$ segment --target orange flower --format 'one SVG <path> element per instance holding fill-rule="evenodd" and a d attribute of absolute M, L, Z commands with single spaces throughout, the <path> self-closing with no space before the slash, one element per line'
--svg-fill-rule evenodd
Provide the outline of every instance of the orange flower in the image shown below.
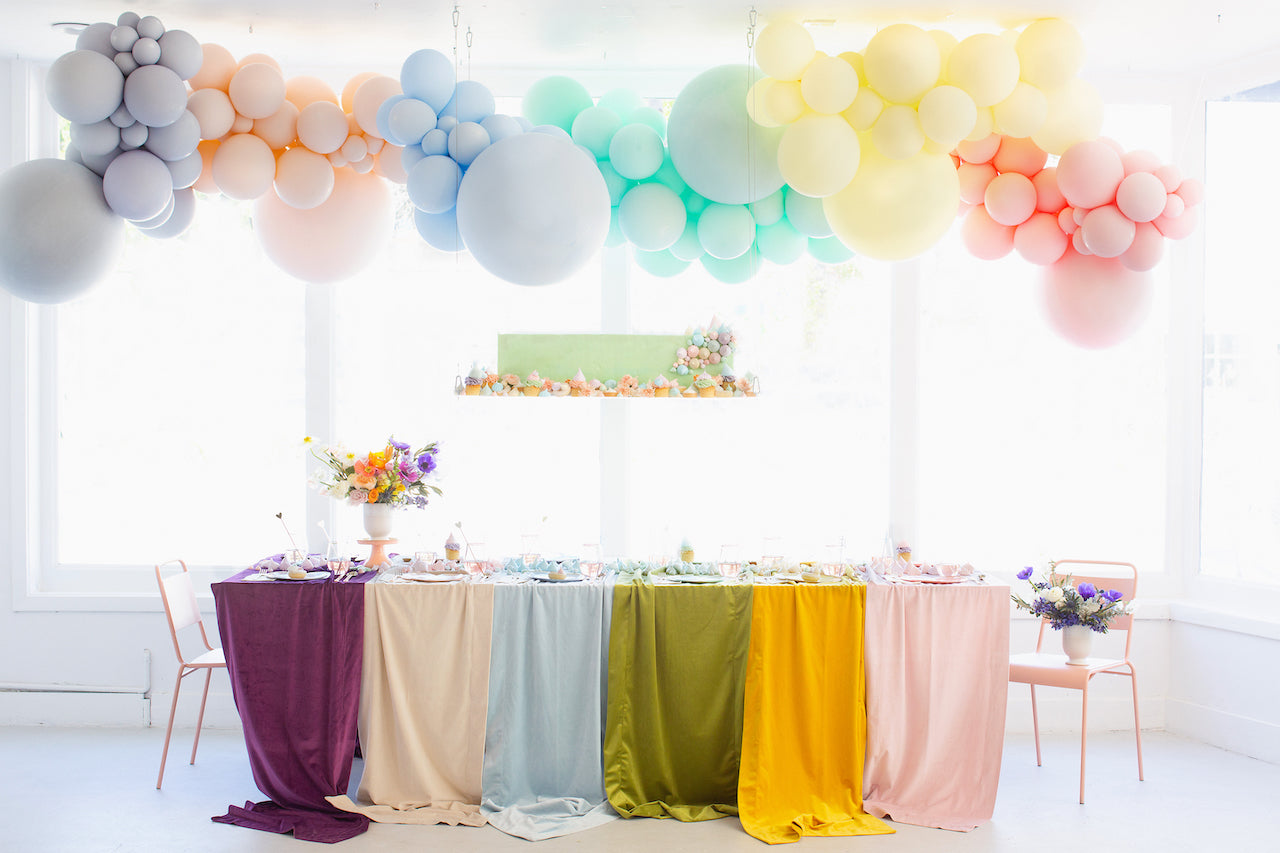
<path fill-rule="evenodd" d="M 368 495 L 367 502 L 370 503 L 376 503 L 381 493 L 379 489 L 375 488 L 370 490 Z"/>
<path fill-rule="evenodd" d="M 371 452 L 368 457 L 369 464 L 378 469 L 385 469 L 389 457 L 393 449 L 389 447 L 387 450 L 379 452 Z"/>

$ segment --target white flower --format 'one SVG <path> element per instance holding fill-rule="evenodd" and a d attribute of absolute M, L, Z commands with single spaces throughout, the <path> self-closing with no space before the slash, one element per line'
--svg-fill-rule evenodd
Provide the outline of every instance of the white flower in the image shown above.
<path fill-rule="evenodd" d="M 1091 615 L 1097 612 L 1101 606 L 1096 596 L 1083 602 L 1080 608 L 1080 613 L 1087 615 Z"/>
<path fill-rule="evenodd" d="M 1051 603 L 1058 604 L 1062 602 L 1064 596 L 1064 592 L 1062 588 L 1054 586 L 1044 591 L 1043 598 Z"/>

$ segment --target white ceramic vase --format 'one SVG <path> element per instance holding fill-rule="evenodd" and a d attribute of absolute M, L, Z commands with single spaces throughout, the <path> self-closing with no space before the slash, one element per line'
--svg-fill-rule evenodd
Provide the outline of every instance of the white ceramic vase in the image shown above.
<path fill-rule="evenodd" d="M 1067 663 L 1073 665 L 1086 665 L 1092 648 L 1094 631 L 1086 626 L 1073 625 L 1062 628 L 1062 642 L 1063 650 L 1067 656 Z"/>
<path fill-rule="evenodd" d="M 364 503 L 363 508 L 363 525 L 369 538 L 375 540 L 390 539 L 393 527 L 393 515 L 395 507 L 391 504 L 379 503 Z"/>

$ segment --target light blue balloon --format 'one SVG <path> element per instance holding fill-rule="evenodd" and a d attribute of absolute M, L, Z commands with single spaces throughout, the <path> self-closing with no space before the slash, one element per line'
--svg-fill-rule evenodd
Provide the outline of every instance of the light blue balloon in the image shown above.
<path fill-rule="evenodd" d="M 406 175 L 421 161 L 428 156 L 420 146 L 406 146 L 401 151 L 401 166 Z"/>
<path fill-rule="evenodd" d="M 451 113 L 441 112 L 438 115 L 436 128 L 447 134 L 453 130 L 459 122 L 457 116 Z"/>
<path fill-rule="evenodd" d="M 755 222 L 745 205 L 730 205 L 716 203 L 708 205 L 698 219 L 698 236 L 706 252 L 714 258 L 726 260 L 738 257 L 750 248 L 755 238 Z"/>
<path fill-rule="evenodd" d="M 670 157 L 669 152 L 664 152 L 663 163 L 651 177 L 652 180 L 662 183 L 676 193 L 683 195 L 688 187 L 677 171 Z"/>
<path fill-rule="evenodd" d="M 400 141 L 393 140 L 389 137 L 384 137 L 398 145 L 411 145 L 420 144 L 424 136 L 436 127 L 437 114 L 426 102 L 413 98 L 402 98 L 390 108 L 387 124 L 389 132 Z"/>
<path fill-rule="evenodd" d="M 483 119 L 480 124 L 488 133 L 492 143 L 508 137 L 523 133 L 524 129 L 516 118 L 503 114 L 494 114 Z"/>
<path fill-rule="evenodd" d="M 695 220 L 699 218 L 711 202 L 690 188 L 682 194 L 682 199 L 685 205 L 688 217 Z"/>
<path fill-rule="evenodd" d="M 610 157 L 610 142 L 622 125 L 621 119 L 609 109 L 595 106 L 583 110 L 575 117 L 571 126 L 571 136 L 574 142 L 588 149 L 598 161 Z"/>
<path fill-rule="evenodd" d="M 413 170 L 407 174 L 406 189 L 410 200 L 418 210 L 431 214 L 441 214 L 451 209 L 456 205 L 458 189 L 462 179 L 462 171 L 458 163 L 448 156 L 435 155 L 426 157 L 414 166 Z"/>
<path fill-rule="evenodd" d="M 823 238 L 808 238 L 807 247 L 810 254 L 816 260 L 825 264 L 838 264 L 851 260 L 855 253 L 834 236 Z"/>
<path fill-rule="evenodd" d="M 440 113 L 455 116 L 459 122 L 478 122 L 495 113 L 495 99 L 489 89 L 477 81 L 465 80 L 457 82 L 452 98 Z"/>
<path fill-rule="evenodd" d="M 619 223 L 623 233 L 632 244 L 645 251 L 658 251 L 669 248 L 683 233 L 687 220 L 686 211 L 679 197 L 663 185 L 655 183 L 638 184 L 628 191 L 619 204 Z"/>
<path fill-rule="evenodd" d="M 556 125 L 546 124 L 540 124 L 531 128 L 530 132 L 548 135 L 568 141 L 572 143 L 572 137 L 568 131 Z"/>
<path fill-rule="evenodd" d="M 389 121 L 391 109 L 398 103 L 407 98 L 402 93 L 388 97 L 381 103 L 375 115 L 375 125 L 380 135 L 387 141 L 399 146 L 410 144 L 404 141 L 394 133 Z"/>
<path fill-rule="evenodd" d="M 711 276 L 721 282 L 734 284 L 744 282 L 753 277 L 759 270 L 761 266 L 761 260 L 759 254 L 754 251 L 747 251 L 736 258 L 725 260 L 706 255 L 700 259 L 701 264 Z"/>
<path fill-rule="evenodd" d="M 756 243 L 762 258 L 779 265 L 788 265 L 798 260 L 808 250 L 808 238 L 795 229 L 787 220 L 783 219 L 771 225 L 758 227 L 756 233 Z"/>
<path fill-rule="evenodd" d="M 621 119 L 628 117 L 637 109 L 644 105 L 639 95 L 632 90 L 623 88 L 619 88 L 609 91 L 598 99 L 597 106 L 610 110 Z"/>
<path fill-rule="evenodd" d="M 480 123 L 469 121 L 459 123 L 448 136 L 448 154 L 460 165 L 464 167 L 470 165 L 479 154 L 490 145 L 491 141 L 487 132 Z"/>
<path fill-rule="evenodd" d="M 788 186 L 785 190 L 784 206 L 787 219 L 796 230 L 808 237 L 823 238 L 831 236 L 833 232 L 827 221 L 821 198 L 810 197 L 796 191 Z"/>
<path fill-rule="evenodd" d="M 449 137 L 446 131 L 437 127 L 427 132 L 422 139 L 420 147 L 424 155 L 444 155 L 448 153 L 448 141 Z"/>
<path fill-rule="evenodd" d="M 690 372 L 688 366 L 681 364 L 676 367 L 676 371 L 678 375 L 686 375 Z"/>
<path fill-rule="evenodd" d="M 682 272 L 690 266 L 690 262 L 677 258 L 667 250 L 651 252 L 635 249 L 634 254 L 637 266 L 654 276 L 661 277 L 672 277 Z"/>
<path fill-rule="evenodd" d="M 616 208 L 632 184 L 619 174 L 609 161 L 597 161 L 597 167 L 605 181 L 606 186 L 609 192 L 611 206 Z"/>
<path fill-rule="evenodd" d="M 697 260 L 706 252 L 698 237 L 696 222 L 687 222 L 681 237 L 669 249 L 672 255 L 682 260 L 691 261 Z"/>
<path fill-rule="evenodd" d="M 758 226 L 770 226 L 781 220 L 785 214 L 784 205 L 785 196 L 783 188 L 779 190 L 761 200 L 751 203 L 749 209 Z"/>
<path fill-rule="evenodd" d="M 452 96 L 455 88 L 455 71 L 453 62 L 444 54 L 432 49 L 422 49 L 411 54 L 402 65 L 400 76 L 401 88 L 405 96 L 424 101 L 437 113 L 441 112 Z"/>
<path fill-rule="evenodd" d="M 642 106 L 624 117 L 626 123 L 637 123 L 645 125 L 656 131 L 665 140 L 667 136 L 668 125 L 667 120 L 660 111 L 652 107 Z"/>
<path fill-rule="evenodd" d="M 445 252 L 460 252 L 466 249 L 458 228 L 454 209 L 438 214 L 431 214 L 415 209 L 414 216 L 415 227 L 424 240 L 432 247 Z"/>
<path fill-rule="evenodd" d="M 632 180 L 643 180 L 651 177 L 663 166 L 665 153 L 662 140 L 659 134 L 651 128 L 642 124 L 629 124 L 620 128 L 613 135 L 606 154 L 616 170 L 623 176 Z"/>

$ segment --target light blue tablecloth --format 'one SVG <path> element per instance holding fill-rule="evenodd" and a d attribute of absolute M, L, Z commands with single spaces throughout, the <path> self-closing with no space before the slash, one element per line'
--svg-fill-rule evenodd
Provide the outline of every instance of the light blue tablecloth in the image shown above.
<path fill-rule="evenodd" d="M 533 841 L 585 830 L 618 818 L 606 800 L 603 781 L 602 746 L 608 676 L 607 663 L 613 592 L 611 583 L 529 584 L 495 587 L 487 728 L 483 774 L 482 807 L 490 823 L 506 833 Z"/>

